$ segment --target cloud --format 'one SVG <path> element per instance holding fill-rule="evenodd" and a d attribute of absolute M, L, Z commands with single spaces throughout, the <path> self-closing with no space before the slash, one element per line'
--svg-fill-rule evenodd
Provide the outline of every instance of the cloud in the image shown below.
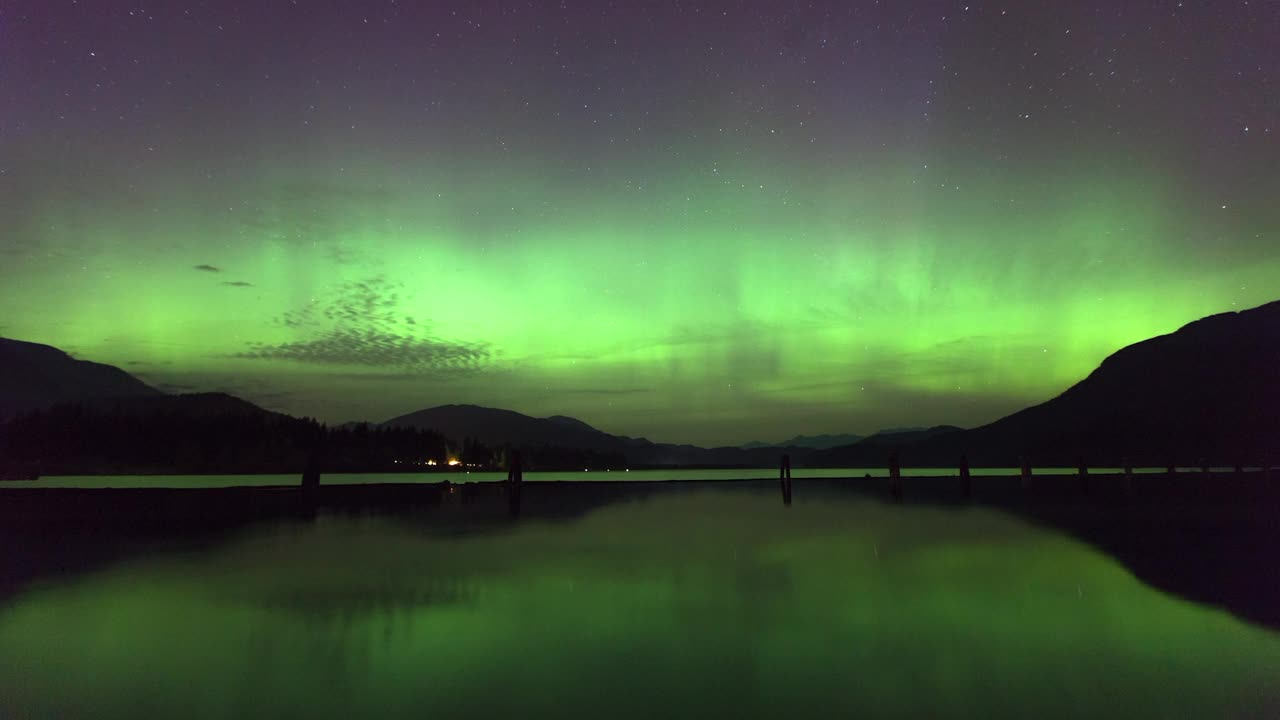
<path fill-rule="evenodd" d="M 193 266 L 193 269 L 204 272 L 217 273 L 222 272 L 221 268 L 207 264 L 200 264 Z"/>
<path fill-rule="evenodd" d="M 240 359 L 280 359 L 311 364 L 398 368 L 420 372 L 459 371 L 479 370 L 489 363 L 491 353 L 487 343 L 453 342 L 435 338 L 389 333 L 374 329 L 361 330 L 339 328 L 310 340 L 278 344 L 252 344 L 249 350 L 234 355 Z"/>
<path fill-rule="evenodd" d="M 238 287 L 253 287 L 253 284 L 248 282 L 242 281 L 228 281 L 220 283 L 225 286 Z"/>
<path fill-rule="evenodd" d="M 283 360 L 318 365 L 375 368 L 419 376 L 430 374 L 468 372 L 490 367 L 492 354 L 488 342 L 447 340 L 434 336 L 429 322 L 411 317 L 403 311 L 402 285 L 389 282 L 381 275 L 339 285 L 326 297 L 314 300 L 277 318 L 277 324 L 304 331 L 311 330 L 312 337 L 284 344 L 250 343 L 247 349 L 232 356 L 237 358 Z"/>
<path fill-rule="evenodd" d="M 403 285 L 389 282 L 381 275 L 360 281 L 345 283 L 334 289 L 326 300 L 314 300 L 299 308 L 284 313 L 275 320 L 279 324 L 289 328 L 318 327 L 328 323 L 343 325 L 356 325 L 392 333 L 400 332 L 400 327 L 418 325 L 398 309 L 403 299 L 400 293 Z"/>

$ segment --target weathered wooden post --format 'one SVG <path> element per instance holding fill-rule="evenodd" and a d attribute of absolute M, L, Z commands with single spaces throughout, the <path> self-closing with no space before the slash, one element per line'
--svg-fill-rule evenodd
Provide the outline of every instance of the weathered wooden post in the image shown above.
<path fill-rule="evenodd" d="M 1243 463 L 1237 462 L 1234 466 L 1233 470 L 1236 477 L 1239 478 L 1244 474 Z"/>
<path fill-rule="evenodd" d="M 320 480 L 320 474 L 318 452 L 313 451 L 308 457 L 302 476 L 301 483 L 302 489 L 312 492 L 319 488 Z"/>
<path fill-rule="evenodd" d="M 890 491 L 891 497 L 895 500 L 901 500 L 903 495 L 901 471 L 899 454 L 895 451 L 890 454 L 889 459 Z"/>
<path fill-rule="evenodd" d="M 1130 495 L 1133 491 L 1133 469 L 1131 460 L 1127 457 L 1122 459 L 1124 483 L 1124 492 Z"/>
<path fill-rule="evenodd" d="M 792 502 L 792 491 L 791 468 L 790 458 L 789 454 L 782 454 L 780 464 L 780 483 L 784 504 L 789 507 Z"/>
<path fill-rule="evenodd" d="M 1029 489 L 1031 484 L 1032 471 L 1030 462 L 1028 457 L 1024 455 L 1020 457 L 1020 474 L 1022 486 L 1024 490 Z"/>
<path fill-rule="evenodd" d="M 508 469 L 507 482 L 513 485 L 517 485 L 522 482 L 522 470 L 520 452 L 514 451 L 509 455 L 508 462 Z"/>
<path fill-rule="evenodd" d="M 972 498 L 972 486 L 971 471 L 968 459 L 966 454 L 962 454 L 960 459 L 959 468 L 959 473 L 963 495 L 966 500 Z"/>
<path fill-rule="evenodd" d="M 1166 472 L 1167 476 L 1171 479 L 1177 477 L 1177 468 L 1176 464 L 1171 464 L 1167 466 Z"/>
<path fill-rule="evenodd" d="M 522 471 L 521 455 L 519 451 L 512 451 L 509 456 L 508 467 L 507 489 L 510 515 L 514 517 L 519 517 L 521 509 Z"/>
<path fill-rule="evenodd" d="M 1207 460 L 1202 458 L 1200 462 L 1201 468 L 1201 474 L 1203 479 L 1206 480 L 1210 479 L 1211 475 L 1211 470 L 1209 464 Z"/>
<path fill-rule="evenodd" d="M 1085 494 L 1089 494 L 1089 474 L 1087 464 L 1082 455 L 1080 456 L 1077 461 L 1079 481 L 1080 480 L 1081 491 Z"/>

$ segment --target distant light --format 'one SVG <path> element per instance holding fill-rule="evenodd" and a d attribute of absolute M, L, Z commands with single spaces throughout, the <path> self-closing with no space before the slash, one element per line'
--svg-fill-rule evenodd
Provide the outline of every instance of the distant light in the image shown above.
<path fill-rule="evenodd" d="M 434 466 L 438 464 L 434 459 L 430 459 L 427 461 L 427 465 Z"/>
<path fill-rule="evenodd" d="M 455 458 L 449 459 L 447 464 L 450 466 L 457 466 L 461 464 L 461 461 Z"/>

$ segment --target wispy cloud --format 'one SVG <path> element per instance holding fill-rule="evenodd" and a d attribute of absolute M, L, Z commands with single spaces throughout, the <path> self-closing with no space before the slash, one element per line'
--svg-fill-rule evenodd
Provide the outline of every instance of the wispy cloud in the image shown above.
<path fill-rule="evenodd" d="M 478 370 L 490 360 L 490 350 L 487 343 L 450 342 L 436 338 L 387 333 L 375 330 L 337 329 L 310 340 L 278 344 L 252 344 L 249 350 L 235 354 L 238 358 L 257 359 L 280 359 L 313 364 L 399 368 L 420 371 L 455 371 Z"/>
<path fill-rule="evenodd" d="M 204 272 L 217 273 L 222 272 L 221 268 L 207 264 L 200 264 L 193 266 L 193 269 Z"/>
<path fill-rule="evenodd" d="M 401 285 L 387 281 L 382 275 L 359 281 L 346 283 L 335 288 L 327 298 L 313 300 L 302 307 L 284 313 L 275 320 L 280 324 L 292 328 L 320 327 L 326 324 L 351 324 L 379 329 L 385 332 L 399 332 L 402 325 L 415 326 L 414 321 L 398 309 L 402 302 Z"/>
<path fill-rule="evenodd" d="M 285 343 L 250 343 L 247 349 L 233 356 L 244 359 L 273 359 L 320 365 L 375 368 L 417 375 L 468 372 L 489 367 L 493 355 L 489 343 L 439 338 L 432 333 L 430 322 L 413 318 L 403 311 L 402 286 L 378 276 L 338 286 L 326 297 L 316 299 L 302 307 L 282 314 L 277 320 L 280 325 L 311 333 L 312 337 Z"/>

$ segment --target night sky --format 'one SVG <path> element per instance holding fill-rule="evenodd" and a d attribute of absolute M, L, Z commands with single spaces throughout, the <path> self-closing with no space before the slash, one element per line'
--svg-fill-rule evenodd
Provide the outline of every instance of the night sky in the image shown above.
<path fill-rule="evenodd" d="M 1274 2 L 589 2 L 6 0 L 0 4 L 0 335 L 56 345 L 79 357 L 118 365 L 167 391 L 227 390 L 274 409 L 335 421 L 376 420 L 451 401 L 575 416 L 611 432 L 709 444 L 937 423 L 976 425 L 1061 392 L 1117 348 L 1210 314 L 1280 299 L 1280 11 Z"/>

